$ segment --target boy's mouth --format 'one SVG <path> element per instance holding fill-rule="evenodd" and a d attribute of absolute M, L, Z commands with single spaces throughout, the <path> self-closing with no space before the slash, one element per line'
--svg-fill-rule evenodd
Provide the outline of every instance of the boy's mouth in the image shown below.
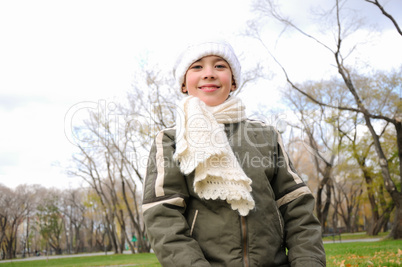
<path fill-rule="evenodd" d="M 206 84 L 208 85 L 204 85 L 199 87 L 197 87 L 201 90 L 205 92 L 212 92 L 217 90 L 221 87 L 213 84 Z"/>

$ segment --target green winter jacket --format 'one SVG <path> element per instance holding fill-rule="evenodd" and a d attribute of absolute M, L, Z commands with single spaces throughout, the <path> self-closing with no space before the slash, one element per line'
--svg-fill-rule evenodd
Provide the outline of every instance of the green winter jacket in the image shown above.
<path fill-rule="evenodd" d="M 325 254 L 321 237 L 321 227 L 313 212 L 315 201 L 309 189 L 297 174 L 284 149 L 279 133 L 272 127 L 258 121 L 246 120 L 239 123 L 225 125 L 225 132 L 235 155 L 248 177 L 252 179 L 252 194 L 256 207 L 245 217 L 239 215 L 226 201 L 200 199 L 193 189 L 194 172 L 187 176 L 180 172 L 179 164 L 172 159 L 175 149 L 175 128 L 169 128 L 158 133 L 150 152 L 143 194 L 143 213 L 148 237 L 159 261 L 164 266 L 172 267 L 181 266 L 301 266 L 306 267 L 325 266 Z"/>

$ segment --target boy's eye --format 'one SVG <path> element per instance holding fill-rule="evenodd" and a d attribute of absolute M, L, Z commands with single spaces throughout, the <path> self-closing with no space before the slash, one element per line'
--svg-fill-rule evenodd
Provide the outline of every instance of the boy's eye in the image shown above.
<path fill-rule="evenodd" d="M 203 67 L 200 65 L 194 65 L 190 68 L 193 69 L 200 69 Z"/>
<path fill-rule="evenodd" d="M 222 64 L 218 64 L 217 66 L 216 64 L 216 68 L 226 68 L 226 66 Z"/>

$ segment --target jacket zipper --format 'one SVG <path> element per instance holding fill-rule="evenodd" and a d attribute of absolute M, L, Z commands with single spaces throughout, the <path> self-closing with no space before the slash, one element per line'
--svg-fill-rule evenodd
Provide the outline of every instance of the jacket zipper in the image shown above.
<path fill-rule="evenodd" d="M 194 218 L 192 223 L 190 232 L 190 236 L 192 236 L 194 228 L 198 213 L 198 210 L 196 210 Z"/>
<path fill-rule="evenodd" d="M 243 216 L 241 216 L 241 220 L 242 236 L 243 257 L 244 266 L 247 267 L 249 267 L 248 251 L 248 247 L 247 240 L 248 239 L 247 234 L 247 229 L 246 218 Z"/>
<path fill-rule="evenodd" d="M 278 157 L 277 152 L 273 152 L 274 160 L 273 158 L 274 164 L 274 174 L 275 176 L 278 172 Z"/>
<path fill-rule="evenodd" d="M 281 230 L 281 234 L 282 242 L 284 241 L 284 228 L 281 217 L 281 214 L 277 206 L 276 208 L 277 214 L 280 225 Z"/>

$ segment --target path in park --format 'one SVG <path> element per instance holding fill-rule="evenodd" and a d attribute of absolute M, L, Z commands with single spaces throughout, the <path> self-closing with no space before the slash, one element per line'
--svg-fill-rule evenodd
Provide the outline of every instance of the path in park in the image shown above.
<path fill-rule="evenodd" d="M 379 241 L 382 239 L 380 238 L 376 238 L 360 239 L 356 239 L 344 240 L 340 240 L 336 238 L 334 239 L 336 240 L 326 241 L 322 242 L 325 244 L 334 243 L 342 243 L 359 242 L 374 242 Z"/>
<path fill-rule="evenodd" d="M 21 259 L 5 260 L 0 260 L 0 264 L 3 263 L 7 263 L 21 261 L 29 261 L 38 260 L 55 259 L 73 257 L 81 257 L 94 256 L 98 256 L 105 255 L 105 252 L 98 252 L 96 253 L 86 253 L 82 254 L 62 255 L 42 256 L 37 256 L 29 257 Z M 124 251 L 124 254 L 131 254 L 131 251 Z M 115 253 L 110 251 L 111 252 L 107 252 L 107 255 L 112 255 Z"/>
<path fill-rule="evenodd" d="M 7 263 L 21 261 L 43 260 L 50 259 L 66 258 L 71 257 L 81 257 L 90 256 L 105 255 L 105 252 L 100 252 L 96 253 L 77 254 L 71 255 L 53 255 L 48 257 L 46 256 L 30 257 L 22 259 L 4 260 L 0 260 L 0 264 L 3 263 Z M 325 241 L 323 242 L 327 244 L 332 243 L 340 243 L 361 242 L 374 242 L 382 240 L 379 238 L 371 238 L 369 239 L 362 239 L 342 240 L 336 239 L 333 241 Z M 125 251 L 124 254 L 131 254 L 131 251 Z M 114 252 L 107 252 L 107 255 L 111 255 L 115 253 Z"/>

